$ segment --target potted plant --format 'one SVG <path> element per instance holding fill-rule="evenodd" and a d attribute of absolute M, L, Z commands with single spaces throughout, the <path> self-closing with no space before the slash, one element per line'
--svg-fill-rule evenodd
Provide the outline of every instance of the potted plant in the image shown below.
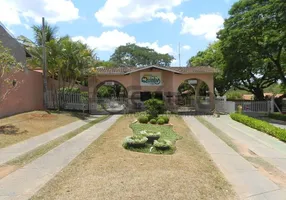
<path fill-rule="evenodd" d="M 143 136 L 148 138 L 148 141 L 147 142 L 151 144 L 153 144 L 155 140 L 158 140 L 160 138 L 161 134 L 162 133 L 158 132 L 156 133 L 144 130 L 145 131 L 142 131 L 139 133 Z"/>

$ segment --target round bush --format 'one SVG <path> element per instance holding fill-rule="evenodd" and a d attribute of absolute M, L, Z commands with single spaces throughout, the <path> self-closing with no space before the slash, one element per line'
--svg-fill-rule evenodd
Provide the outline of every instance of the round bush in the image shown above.
<path fill-rule="evenodd" d="M 166 125 L 167 124 L 169 123 L 169 117 L 167 116 L 161 116 L 160 118 L 164 119 Z"/>
<path fill-rule="evenodd" d="M 172 146 L 172 142 L 168 140 L 164 140 L 159 142 L 160 141 L 155 140 L 154 142 L 154 146 L 156 149 L 165 150 L 170 149 Z"/>
<path fill-rule="evenodd" d="M 140 116 L 138 119 L 139 122 L 145 124 L 149 123 L 147 122 L 149 121 L 147 116 Z"/>
<path fill-rule="evenodd" d="M 151 119 L 150 122 L 152 124 L 156 124 L 157 123 L 156 119 Z"/>
<path fill-rule="evenodd" d="M 126 137 L 123 143 L 123 145 L 125 148 L 128 147 L 133 147 L 137 148 L 144 147 L 146 143 L 148 140 L 148 138 L 142 135 L 138 135 L 134 136 L 130 136 Z"/>
<path fill-rule="evenodd" d="M 157 121 L 157 124 L 161 125 L 165 124 L 165 120 L 163 118 L 159 118 Z"/>

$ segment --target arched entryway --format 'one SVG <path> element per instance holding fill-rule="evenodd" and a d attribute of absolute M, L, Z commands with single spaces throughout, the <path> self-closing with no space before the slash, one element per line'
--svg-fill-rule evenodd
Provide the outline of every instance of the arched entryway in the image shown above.
<path fill-rule="evenodd" d="M 210 91 L 210 90 L 207 84 L 203 81 L 199 79 L 191 78 L 193 79 L 188 79 L 183 81 L 179 86 L 177 92 L 176 99 L 176 103 L 178 111 L 179 112 L 190 112 L 194 111 L 199 112 L 203 112 L 207 113 L 211 111 L 213 106 L 213 100 L 212 102 L 213 95 Z"/>
<path fill-rule="evenodd" d="M 94 96 L 96 107 L 96 109 L 95 107 L 97 113 L 108 113 L 113 114 L 125 112 L 127 105 L 128 92 L 124 85 L 121 83 L 117 81 L 113 80 L 105 80 L 99 83 L 98 83 L 94 89 Z"/>

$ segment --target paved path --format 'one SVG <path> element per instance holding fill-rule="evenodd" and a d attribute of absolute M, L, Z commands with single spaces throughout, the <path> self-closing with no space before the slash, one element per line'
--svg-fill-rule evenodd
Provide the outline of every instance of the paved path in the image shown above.
<path fill-rule="evenodd" d="M 255 168 L 247 161 L 219 138 L 197 120 L 195 117 L 190 116 L 188 117 L 184 117 L 185 122 L 186 122 L 195 136 L 205 148 L 212 158 L 218 167 L 223 173 L 228 181 L 232 184 L 235 190 L 241 199 L 250 200 L 286 200 L 286 191 L 280 188 L 268 178 L 264 176 Z"/>
<path fill-rule="evenodd" d="M 119 114 L 97 124 L 50 151 L 46 154 L 20 169 L 9 175 L 0 180 L 0 200 L 27 200 L 30 198 L 42 187 L 59 172 L 65 167 L 89 145 L 99 137 L 103 133 L 113 124 L 114 124 L 119 117 Z"/>
<path fill-rule="evenodd" d="M 0 165 L 4 164 L 4 163 L 28 152 L 42 145 L 47 143 L 76 129 L 86 124 L 88 122 L 80 120 L 75 122 L 74 122 L 61 127 L 55 129 L 46 133 L 31 138 L 26 140 L 7 147 L 3 148 L 0 149 Z"/>
<path fill-rule="evenodd" d="M 220 118 L 215 118 L 211 116 L 206 116 L 205 119 L 206 119 L 215 126 L 221 130 L 233 139 L 239 143 L 245 146 L 260 157 L 273 165 L 286 174 L 286 144 L 273 137 L 244 125 L 233 120 L 228 116 L 223 116 Z"/>

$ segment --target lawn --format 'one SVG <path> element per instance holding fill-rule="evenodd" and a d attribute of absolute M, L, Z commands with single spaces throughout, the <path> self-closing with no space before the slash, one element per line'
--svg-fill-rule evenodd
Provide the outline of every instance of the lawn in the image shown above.
<path fill-rule="evenodd" d="M 125 137 L 133 134 L 132 130 L 129 126 L 132 121 L 134 121 L 134 117 L 128 116 L 122 116 L 108 131 L 92 144 L 53 179 L 44 186 L 36 195 L 32 197 L 33 200 L 40 199 L 59 199 L 63 200 L 76 199 L 154 199 L 194 199 L 205 200 L 212 199 L 216 200 L 237 199 L 231 187 L 217 168 L 214 163 L 204 149 L 190 133 L 190 131 L 184 122 L 180 117 L 175 117 L 171 118 L 171 123 L 174 124 L 174 131 L 183 138 L 176 142 L 177 151 L 171 155 L 166 155 L 146 154 L 127 150 L 122 147 L 122 142 Z"/>
<path fill-rule="evenodd" d="M 0 119 L 0 149 L 8 146 L 30 138 L 44 133 L 59 127 L 70 123 L 79 120 L 79 117 L 71 113 L 55 113 L 49 114 L 43 111 L 36 111 L 16 115 L 6 118 Z"/>
<path fill-rule="evenodd" d="M 173 127 L 168 125 L 158 125 L 146 124 L 134 123 L 130 125 L 130 127 L 135 135 L 140 135 L 140 132 L 146 130 L 146 131 L 150 131 L 156 133 L 156 132 L 160 132 L 161 134 L 159 141 L 166 140 L 167 140 L 171 141 L 174 145 L 175 146 L 176 141 L 182 138 L 173 131 Z M 163 154 L 172 154 L 177 149 L 173 148 L 168 150 L 162 151 L 155 149 L 157 148 L 152 148 L 151 152 L 150 149 L 152 146 L 152 144 L 145 144 L 147 145 L 143 148 L 129 148 L 130 150 L 140 152 L 146 153 Z"/>

